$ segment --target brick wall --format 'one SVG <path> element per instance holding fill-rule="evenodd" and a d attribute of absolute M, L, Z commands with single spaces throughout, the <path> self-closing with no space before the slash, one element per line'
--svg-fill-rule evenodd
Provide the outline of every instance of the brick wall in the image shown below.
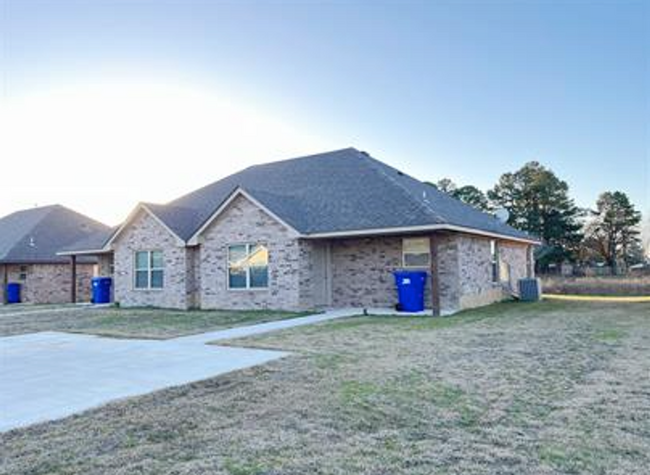
<path fill-rule="evenodd" d="M 293 310 L 303 308 L 299 299 L 300 251 L 300 243 L 295 237 L 295 233 L 278 222 L 261 209 L 244 197 L 237 197 L 214 223 L 203 233 L 201 246 L 200 287 L 200 301 L 202 308 L 247 309 L 284 309 Z M 240 289 L 228 289 L 227 280 L 228 276 L 227 259 L 229 244 L 260 243 L 269 248 L 269 287 L 265 289 L 246 290 Z"/>
<path fill-rule="evenodd" d="M 265 309 L 303 310 L 326 306 L 345 307 L 393 307 L 397 301 L 393 272 L 402 268 L 402 238 L 411 236 L 392 236 L 323 240 L 315 241 L 297 238 L 295 232 L 281 224 L 245 197 L 241 196 L 234 200 L 216 221 L 202 235 L 200 245 L 189 248 L 179 247 L 171 234 L 145 212 L 141 212 L 115 243 L 115 300 L 126 306 L 152 306 L 178 308 Z M 441 312 L 446 315 L 462 309 L 488 304 L 503 299 L 505 287 L 516 289 L 516 280 L 529 274 L 527 255 L 530 246 L 500 242 L 500 255 L 510 274 L 507 285 L 492 282 L 490 239 L 460 233 L 435 233 L 432 238 L 437 240 Z M 265 289 L 228 289 L 228 245 L 245 243 L 264 244 L 269 249 L 269 287 Z M 134 258 L 136 250 L 162 250 L 165 264 L 165 286 L 163 290 L 134 290 Z M 424 301 L 428 309 L 431 305 L 431 280 L 429 276 Z"/>
<path fill-rule="evenodd" d="M 98 276 L 105 277 L 112 277 L 113 273 L 113 269 L 114 257 L 112 253 L 108 253 L 106 254 L 102 254 L 98 256 Z"/>
<path fill-rule="evenodd" d="M 440 302 L 440 311 L 442 315 L 452 314 L 460 309 L 460 301 L 463 291 L 462 287 L 460 286 L 461 272 L 462 267 L 461 262 L 461 244 L 458 234 L 442 233 L 437 233 L 431 238 L 437 240 L 438 250 L 439 282 Z"/>
<path fill-rule="evenodd" d="M 179 246 L 170 232 L 161 225 L 145 211 L 141 211 L 116 240 L 114 244 L 114 298 L 120 305 L 128 307 L 137 306 L 152 306 L 166 308 L 176 308 L 183 309 L 188 308 L 187 283 L 187 260 L 188 252 L 187 248 Z M 164 289 L 134 289 L 135 252 L 148 250 L 159 250 L 163 252 L 164 272 Z"/>
<path fill-rule="evenodd" d="M 518 285 L 518 281 L 523 278 L 534 276 L 534 266 L 531 266 L 531 261 L 528 255 L 531 246 L 514 243 L 504 242 L 500 244 L 500 259 L 508 266 L 509 272 L 509 280 L 507 284 L 507 291 L 517 295 L 519 294 Z"/>
<path fill-rule="evenodd" d="M 377 237 L 333 240 L 331 244 L 332 302 L 335 307 L 394 307 L 397 302 L 397 296 L 393 271 L 402 269 L 402 237 L 390 237 Z M 432 285 L 428 277 L 425 298 L 425 305 L 430 309 L 431 297 L 430 290 Z"/>
<path fill-rule="evenodd" d="M 467 309 L 501 301 L 504 296 L 502 283 L 493 282 L 491 247 L 491 239 L 468 235 L 458 235 L 457 240 L 459 248 L 459 262 L 460 276 L 459 285 L 460 291 L 456 310 Z"/>
<path fill-rule="evenodd" d="M 379 237 L 335 240 L 331 244 L 332 299 L 334 307 L 393 307 L 397 299 L 392 271 L 402 269 L 402 238 L 407 236 L 393 237 Z M 437 233 L 431 238 L 437 240 L 440 287 L 440 303 L 442 315 L 449 314 L 465 309 L 497 302 L 504 298 L 504 284 L 492 282 L 490 239 L 475 236 L 453 233 Z M 501 259 L 510 269 L 509 287 L 516 288 L 518 279 L 527 275 L 527 254 L 529 246 L 504 242 L 500 242 Z M 425 306 L 431 309 L 431 283 L 429 278 L 426 289 Z"/>
<path fill-rule="evenodd" d="M 316 309 L 332 306 L 332 291 L 331 287 L 333 279 L 331 273 L 331 265 L 330 267 L 332 243 L 327 240 L 320 240 L 316 241 L 303 239 L 299 241 L 300 250 L 299 265 L 299 291 L 300 307 L 307 309 Z"/>
<path fill-rule="evenodd" d="M 188 308 L 201 308 L 201 250 L 200 246 L 195 246 L 187 249 L 186 287 Z"/>
<path fill-rule="evenodd" d="M 46 304 L 71 303 L 71 269 L 70 264 L 55 264 L 7 265 L 8 277 L 8 283 L 21 283 L 21 299 L 23 303 Z M 91 280 L 94 275 L 95 264 L 77 264 L 77 302 L 89 302 L 91 293 Z M 5 297 L 0 293 L 0 302 Z M 23 275 L 25 279 L 21 279 Z"/>

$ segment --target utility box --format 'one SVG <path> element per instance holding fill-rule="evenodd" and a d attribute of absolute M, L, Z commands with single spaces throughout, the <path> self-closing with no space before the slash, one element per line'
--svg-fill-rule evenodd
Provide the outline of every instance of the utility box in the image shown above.
<path fill-rule="evenodd" d="M 532 278 L 519 279 L 519 290 L 520 300 L 526 302 L 533 302 L 541 300 L 541 284 L 540 279 Z"/>

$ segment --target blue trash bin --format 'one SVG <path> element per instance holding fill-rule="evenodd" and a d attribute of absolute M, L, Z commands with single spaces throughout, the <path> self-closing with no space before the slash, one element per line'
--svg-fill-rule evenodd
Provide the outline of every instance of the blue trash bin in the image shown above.
<path fill-rule="evenodd" d="M 94 277 L 92 280 L 92 303 L 97 304 L 103 304 L 110 303 L 111 299 L 111 295 L 112 279 L 109 277 Z"/>
<path fill-rule="evenodd" d="M 423 271 L 396 271 L 394 274 L 398 295 L 398 310 L 409 312 L 418 312 L 424 310 L 424 296 L 427 273 Z"/>
<path fill-rule="evenodd" d="M 21 303 L 21 285 L 18 283 L 8 283 L 6 287 L 6 299 L 8 304 L 14 304 Z"/>

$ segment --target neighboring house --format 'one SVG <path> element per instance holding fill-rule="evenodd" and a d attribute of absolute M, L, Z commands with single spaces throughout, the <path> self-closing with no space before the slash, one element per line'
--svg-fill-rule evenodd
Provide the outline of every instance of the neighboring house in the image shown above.
<path fill-rule="evenodd" d="M 60 205 L 53 205 L 15 212 L 0 219 L 0 278 L 2 283 L 0 291 L 0 303 L 6 302 L 6 288 L 8 283 L 19 283 L 21 287 L 21 298 L 23 302 L 34 303 L 61 303 L 75 301 L 89 301 L 90 297 L 91 278 L 96 266 L 97 258 L 92 256 L 75 259 L 77 265 L 73 266 L 71 258 L 57 255 L 57 251 L 78 241 L 99 232 L 106 232 L 109 228 L 98 222 Z"/>
<path fill-rule="evenodd" d="M 436 313 L 447 313 L 496 301 L 517 290 L 517 280 L 533 274 L 532 247 L 539 242 L 527 235 L 355 149 L 348 149 L 250 167 L 164 205 L 140 203 L 118 229 L 89 245 L 67 250 L 66 255 L 98 255 L 103 272 L 114 266 L 115 300 L 124 306 L 153 306 L 178 308 L 273 309 L 310 309 L 322 307 L 393 307 L 397 301 L 393 271 L 401 269 L 421 269 L 429 273 L 425 303 Z"/>

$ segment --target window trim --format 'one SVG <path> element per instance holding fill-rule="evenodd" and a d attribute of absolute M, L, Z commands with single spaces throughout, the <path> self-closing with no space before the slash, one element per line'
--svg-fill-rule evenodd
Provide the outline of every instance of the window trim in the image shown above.
<path fill-rule="evenodd" d="M 28 274 L 29 270 L 27 265 L 20 265 L 19 268 L 18 276 L 18 280 L 22 282 L 26 282 L 28 277 Z"/>
<path fill-rule="evenodd" d="M 138 291 L 163 291 L 165 287 L 165 277 L 164 254 L 163 249 L 153 249 L 149 250 L 138 250 L 133 252 L 133 290 Z M 152 287 L 152 275 L 154 271 L 162 271 L 163 282 L 161 287 Z M 147 272 L 147 287 L 137 287 L 137 276 L 138 272 Z M 147 253 L 147 268 L 139 268 L 138 266 L 137 257 L 139 253 Z M 153 253 L 158 252 L 161 254 L 162 263 L 161 267 L 153 267 Z"/>
<path fill-rule="evenodd" d="M 261 242 L 235 242 L 226 244 L 226 290 L 235 292 L 268 291 L 270 287 L 271 280 L 269 268 L 269 261 L 267 258 L 267 285 L 264 287 L 250 287 L 250 266 L 245 266 L 246 274 L 246 287 L 231 287 L 230 282 L 230 255 L 232 247 L 242 246 L 246 246 L 246 252 L 247 258 L 250 254 L 251 248 L 255 246 L 261 246 L 265 247 L 268 253 L 268 244 Z"/>
<path fill-rule="evenodd" d="M 499 247 L 499 243 L 495 238 L 490 241 L 490 262 L 491 278 L 491 282 L 496 285 L 501 285 L 500 274 L 501 274 L 500 269 L 501 260 Z"/>
<path fill-rule="evenodd" d="M 402 268 L 409 269 L 430 269 L 432 261 L 431 250 L 431 237 L 416 237 L 406 237 L 402 238 Z M 409 240 L 428 240 L 427 255 L 427 263 L 422 265 L 407 265 L 405 258 L 407 254 L 405 251 L 405 241 Z"/>

